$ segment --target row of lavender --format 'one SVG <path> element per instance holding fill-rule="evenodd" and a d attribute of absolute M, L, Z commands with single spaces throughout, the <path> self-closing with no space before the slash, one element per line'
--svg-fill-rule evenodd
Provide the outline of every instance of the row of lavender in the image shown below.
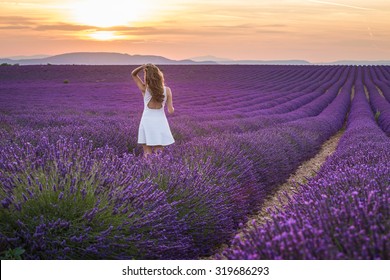
<path fill-rule="evenodd" d="M 388 241 L 390 237 L 389 207 L 390 195 L 390 140 L 378 126 L 367 100 L 362 80 L 358 79 L 355 85 L 355 94 L 348 120 L 347 130 L 343 136 L 335 153 L 326 162 L 316 177 L 300 188 L 299 193 L 292 196 L 284 209 L 271 209 L 271 221 L 247 231 L 241 239 L 238 235 L 234 240 L 232 246 L 216 257 L 222 259 L 390 259 L 390 245 Z M 371 86 L 367 86 L 369 90 L 375 90 Z"/>
<path fill-rule="evenodd" d="M 372 109 L 374 113 L 379 125 L 388 136 L 390 136 L 390 77 L 386 79 L 386 76 L 382 75 L 376 73 L 374 68 L 370 69 L 366 69 L 364 77 L 364 83 L 366 87 L 366 91 L 369 93 L 369 97 Z"/>
<path fill-rule="evenodd" d="M 167 151 L 163 158 L 152 158 L 146 161 L 129 154 L 118 156 L 117 152 L 109 148 L 96 149 L 86 140 L 59 139 L 55 144 L 39 133 L 34 146 L 24 141 L 22 145 L 5 145 L 2 149 L 2 203 L 4 210 L 1 219 L 6 226 L 0 246 L 5 248 L 22 246 L 28 250 L 24 257 L 32 258 L 190 258 L 210 254 L 217 245 L 228 239 L 246 215 L 257 208 L 260 202 L 304 160 L 315 154 L 321 144 L 341 127 L 350 102 L 349 95 L 355 74 L 353 69 L 343 69 L 347 75 L 341 81 L 331 98 L 322 99 L 326 94 L 321 95 L 322 107 L 327 108 L 315 117 L 302 117 L 273 128 L 254 132 L 238 133 L 227 132 L 222 139 L 214 135 L 207 137 L 191 137 L 192 141 L 178 143 L 179 148 Z M 307 107 L 301 105 L 303 112 Z"/>

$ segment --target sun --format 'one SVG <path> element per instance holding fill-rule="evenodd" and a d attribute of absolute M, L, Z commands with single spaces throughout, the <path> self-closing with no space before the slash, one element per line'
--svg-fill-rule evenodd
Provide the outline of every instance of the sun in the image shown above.
<path fill-rule="evenodd" d="M 127 25 L 130 23 L 143 20 L 148 11 L 147 1 L 111 0 L 85 0 L 83 1 L 76 1 L 70 4 L 69 8 L 72 16 L 72 20 L 76 23 L 98 27 L 109 27 Z"/>

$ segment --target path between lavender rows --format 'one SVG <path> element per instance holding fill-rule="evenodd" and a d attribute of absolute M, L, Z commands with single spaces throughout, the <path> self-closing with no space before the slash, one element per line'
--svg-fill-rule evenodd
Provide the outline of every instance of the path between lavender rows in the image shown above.
<path fill-rule="evenodd" d="M 263 202 L 259 212 L 249 218 L 247 222 L 242 228 L 238 230 L 236 234 L 243 238 L 243 232 L 247 231 L 255 226 L 259 226 L 265 223 L 271 219 L 270 209 L 281 208 L 287 203 L 287 197 L 299 192 L 299 186 L 306 183 L 315 176 L 330 155 L 334 153 L 338 145 L 340 139 L 343 135 L 345 131 L 345 127 L 340 130 L 322 145 L 320 151 L 313 157 L 301 164 L 293 174 L 288 178 L 286 182 L 277 187 L 277 191 Z M 220 252 L 229 246 L 226 244 L 222 244 L 220 248 L 217 252 Z M 207 259 L 213 259 L 213 255 L 211 257 Z"/>

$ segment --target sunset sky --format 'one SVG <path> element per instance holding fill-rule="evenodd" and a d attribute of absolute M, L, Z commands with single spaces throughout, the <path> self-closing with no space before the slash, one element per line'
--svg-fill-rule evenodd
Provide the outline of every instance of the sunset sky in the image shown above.
<path fill-rule="evenodd" d="M 390 60 L 390 0 L 339 0 L 327 1 L 293 0 L 112 0 L 105 1 L 101 0 L 23 0 L 21 1 L 0 1 L 0 57 L 43 54 L 48 55 L 82 51 L 95 52 L 101 51 L 134 54 L 144 54 L 159 55 L 174 59 L 184 59 L 198 56 L 213 55 L 219 57 L 234 59 L 303 59 L 313 62 L 326 62 L 344 59 L 367 60 Z"/>

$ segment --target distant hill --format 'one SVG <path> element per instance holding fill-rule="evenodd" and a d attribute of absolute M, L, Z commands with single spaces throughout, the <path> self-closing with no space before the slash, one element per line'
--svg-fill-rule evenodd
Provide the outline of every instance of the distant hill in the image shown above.
<path fill-rule="evenodd" d="M 304 65 L 311 64 L 310 62 L 303 60 L 234 60 L 226 58 L 222 58 L 209 55 L 208 56 L 192 57 L 191 60 L 203 63 L 215 62 L 219 64 L 229 64 L 250 65 L 269 65 L 267 64 L 274 65 Z"/>
<path fill-rule="evenodd" d="M 39 55 L 23 56 L 16 56 L 8 57 L 8 58 L 13 60 L 28 59 L 37 59 L 49 57 L 50 55 L 39 54 Z"/>
<path fill-rule="evenodd" d="M 303 60 L 229 60 L 227 61 L 218 61 L 218 64 L 230 64 L 249 65 L 310 65 L 311 63 L 307 61 Z"/>
<path fill-rule="evenodd" d="M 101 52 L 78 52 L 76 53 L 67 53 L 48 57 L 32 59 L 0 59 L 0 63 L 16 64 L 23 65 L 37 65 L 48 64 L 65 65 L 69 64 L 86 65 L 138 65 L 146 63 L 161 64 L 198 64 L 200 63 L 190 60 L 172 60 L 161 56 L 145 55 L 133 55 L 117 53 Z M 216 62 L 209 62 L 214 64 Z"/>
<path fill-rule="evenodd" d="M 178 64 L 182 65 L 193 64 L 228 64 L 251 65 L 264 65 L 268 64 L 293 65 L 295 64 L 300 65 L 307 65 L 311 63 L 304 60 L 232 60 L 224 58 L 219 58 L 212 56 L 196 57 L 191 59 L 181 60 L 172 60 L 161 56 L 147 55 L 133 55 L 117 53 L 103 52 L 77 52 L 73 53 L 69 53 L 46 57 L 37 58 L 15 59 L 8 58 L 0 59 L 0 64 L 3 63 L 25 65 L 42 65 L 47 64 L 66 65 L 70 64 L 83 65 L 138 65 L 146 63 L 161 64 L 159 65 L 170 64 Z"/>
<path fill-rule="evenodd" d="M 211 61 L 216 62 L 223 62 L 234 61 L 232 60 L 227 58 L 223 58 L 217 57 L 210 55 L 205 56 L 193 57 L 192 57 L 188 59 L 198 62 L 207 62 Z"/>
<path fill-rule="evenodd" d="M 138 65 L 146 63 L 151 63 L 160 65 L 173 64 L 181 65 L 202 64 L 243 65 L 329 65 L 390 65 L 390 60 L 372 61 L 365 61 L 343 60 L 333 62 L 319 63 L 311 63 L 305 60 L 234 60 L 212 56 L 208 55 L 209 56 L 196 57 L 184 60 L 173 60 L 161 56 L 149 55 L 132 55 L 119 53 L 105 52 L 77 52 L 73 53 L 68 53 L 52 56 L 45 57 L 44 55 L 38 56 L 23 57 L 23 56 L 7 58 L 0 58 L 0 64 L 38 65 L 52 64 L 63 65 L 75 64 L 76 65 Z"/>
<path fill-rule="evenodd" d="M 382 60 L 372 61 L 364 60 L 360 61 L 356 60 L 341 60 L 337 61 L 328 63 L 321 63 L 319 64 L 330 65 L 390 65 L 390 60 Z"/>
<path fill-rule="evenodd" d="M 14 64 L 15 62 L 15 60 L 13 60 L 5 58 L 6 59 L 0 59 L 0 64 Z"/>

